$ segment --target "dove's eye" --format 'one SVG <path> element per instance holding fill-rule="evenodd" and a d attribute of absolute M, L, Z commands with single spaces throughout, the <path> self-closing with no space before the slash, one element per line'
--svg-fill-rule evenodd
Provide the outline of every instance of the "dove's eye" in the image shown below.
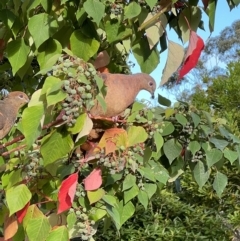
<path fill-rule="evenodd" d="M 149 82 L 149 85 L 152 86 L 153 86 L 153 82 Z"/>
<path fill-rule="evenodd" d="M 21 94 L 20 93 L 19 98 L 23 99 L 23 95 Z"/>

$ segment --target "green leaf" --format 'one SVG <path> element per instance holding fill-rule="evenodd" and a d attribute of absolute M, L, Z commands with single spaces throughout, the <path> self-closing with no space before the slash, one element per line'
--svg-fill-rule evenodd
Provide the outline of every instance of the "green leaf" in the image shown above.
<path fill-rule="evenodd" d="M 117 202 L 116 197 L 109 195 L 104 195 L 102 198 L 104 202 L 105 202 L 110 205 L 114 207 L 115 205 L 116 207 Z"/>
<path fill-rule="evenodd" d="M 49 234 L 51 230 L 51 226 L 48 220 L 45 216 L 42 216 L 42 217 L 30 219 L 27 225 L 26 230 L 27 236 L 29 240 L 30 241 L 37 241 L 35 240 L 41 241 L 45 241 Z"/>
<path fill-rule="evenodd" d="M 46 166 L 61 158 L 65 156 L 73 149 L 74 145 L 73 141 L 70 135 L 65 132 L 62 129 L 61 132 L 57 130 L 56 130 L 51 133 L 43 138 L 42 141 L 41 149 L 40 150 L 43 157 L 44 166 Z"/>
<path fill-rule="evenodd" d="M 174 132 L 175 128 L 173 124 L 170 122 L 166 121 L 164 122 L 163 122 L 161 127 L 163 131 L 162 131 L 161 135 L 164 136 L 170 135 L 170 134 Z"/>
<path fill-rule="evenodd" d="M 24 134 L 27 146 L 30 147 L 35 141 L 39 136 L 42 130 L 41 127 L 41 120 L 43 117 L 44 112 L 44 108 L 43 103 L 40 104 L 35 106 L 31 106 L 27 108 L 23 111 L 22 118 L 22 122 L 23 134 Z"/>
<path fill-rule="evenodd" d="M 154 182 L 156 181 L 155 176 L 154 170 L 150 168 L 146 167 L 140 167 L 138 170 L 141 175 L 147 179 L 153 182 Z"/>
<path fill-rule="evenodd" d="M 46 97 L 47 97 L 47 105 L 48 107 L 52 105 L 56 105 L 55 104 L 60 102 L 66 98 L 67 97 L 67 93 L 63 92 L 60 88 L 59 90 L 52 92 L 48 91 L 51 93 L 48 93 Z"/>
<path fill-rule="evenodd" d="M 5 189 L 9 189 L 10 188 L 16 184 L 21 182 L 23 180 L 22 176 L 22 172 L 19 168 L 18 170 L 16 170 L 9 172 L 9 171 L 4 173 L 1 178 L 2 183 L 2 187 Z M 15 164 L 20 164 L 19 162 Z"/>
<path fill-rule="evenodd" d="M 0 13 L 0 19 L 4 24 L 6 26 L 10 29 L 11 29 L 16 19 L 16 17 L 13 12 L 8 9 L 5 8 L 1 10 Z"/>
<path fill-rule="evenodd" d="M 107 175 L 107 178 L 105 186 L 111 185 L 118 181 L 122 179 L 123 173 L 115 173 L 117 174 Z"/>
<path fill-rule="evenodd" d="M 57 170 L 56 175 L 60 178 L 58 179 L 63 180 L 64 178 L 64 177 L 68 176 L 73 173 L 75 172 L 75 168 L 73 164 L 68 164 L 70 165 L 59 165 Z"/>
<path fill-rule="evenodd" d="M 233 143 L 238 143 L 239 144 L 240 143 L 240 139 L 232 134 L 230 134 L 231 140 L 232 138 Z"/>
<path fill-rule="evenodd" d="M 120 211 L 118 207 L 114 207 L 109 205 L 106 205 L 106 209 L 108 214 L 109 214 L 113 221 L 115 225 L 115 226 L 117 229 L 118 231 L 121 227 L 121 220 L 119 211 Z"/>
<path fill-rule="evenodd" d="M 210 174 L 210 171 L 209 170 L 205 171 L 205 169 L 204 164 L 200 161 L 199 161 L 194 168 L 193 173 L 194 177 L 200 188 L 201 189 L 205 184 L 209 178 Z"/>
<path fill-rule="evenodd" d="M 89 214 L 90 220 L 94 220 L 95 222 L 100 221 L 102 221 L 104 217 L 106 217 L 107 212 L 106 211 L 104 206 L 102 206 L 102 203 L 100 204 L 101 206 L 98 207 L 97 203 L 96 206 L 91 209 L 92 211 L 90 215 Z"/>
<path fill-rule="evenodd" d="M 171 101 L 168 99 L 159 94 L 158 95 L 158 102 L 160 105 L 167 106 L 167 107 L 171 106 Z"/>
<path fill-rule="evenodd" d="M 145 191 L 141 190 L 140 190 L 138 194 L 138 199 L 140 203 L 144 206 L 145 210 L 147 210 L 148 202 L 149 202 L 147 193 Z"/>
<path fill-rule="evenodd" d="M 49 71 L 52 67 L 57 61 L 62 52 L 62 47 L 60 43 L 56 40 L 51 38 L 42 44 L 38 51 L 37 59 L 40 66 L 41 72 L 42 73 L 43 73 L 42 70 L 45 70 L 45 72 Z"/>
<path fill-rule="evenodd" d="M 222 136 L 226 137 L 227 139 L 231 139 L 231 134 L 224 126 L 220 126 L 218 127 L 220 132 Z"/>
<path fill-rule="evenodd" d="M 134 175 L 130 174 L 128 174 L 125 178 L 123 182 L 122 192 L 123 191 L 124 191 L 131 188 L 132 186 L 136 184 L 136 177 Z"/>
<path fill-rule="evenodd" d="M 206 161 L 209 168 L 219 161 L 221 160 L 219 159 L 221 159 L 223 155 L 221 151 L 215 148 L 213 149 L 212 149 L 208 151 L 206 151 Z"/>
<path fill-rule="evenodd" d="M 233 163 L 233 162 L 237 160 L 238 156 L 238 153 L 236 151 L 232 151 L 226 148 L 224 151 L 224 157 L 228 159 L 231 163 L 232 165 Z"/>
<path fill-rule="evenodd" d="M 185 116 L 184 116 L 181 114 L 176 114 L 175 117 L 178 122 L 183 126 L 185 126 L 188 122 L 188 121 Z"/>
<path fill-rule="evenodd" d="M 157 185 L 155 184 L 148 183 L 144 183 L 144 189 L 147 194 L 147 195 L 149 199 L 150 200 L 152 196 L 156 193 L 157 189 Z"/>
<path fill-rule="evenodd" d="M 50 233 L 46 240 L 47 241 L 64 241 L 69 240 L 68 230 L 66 226 L 59 226 L 55 228 L 50 232 Z"/>
<path fill-rule="evenodd" d="M 169 108 L 165 109 L 165 117 L 168 118 L 174 114 L 175 112 L 176 111 L 172 108 Z"/>
<path fill-rule="evenodd" d="M 159 152 L 163 145 L 164 141 L 162 135 L 158 132 L 154 132 L 154 137 L 153 135 L 154 138 L 154 140 L 157 150 L 155 151 Z"/>
<path fill-rule="evenodd" d="M 120 212 L 121 222 L 121 226 L 130 218 L 131 218 L 135 211 L 135 208 L 131 201 L 129 202 L 124 206 L 123 207 L 123 202 L 121 202 L 119 206 L 120 206 L 119 210 Z"/>
<path fill-rule="evenodd" d="M 41 0 L 41 4 L 45 11 L 45 12 L 49 13 L 51 11 L 52 7 L 52 1 L 45 0 Z"/>
<path fill-rule="evenodd" d="M 179 14 L 178 21 L 179 26 L 181 30 L 183 42 L 186 43 L 189 39 L 190 34 L 190 30 L 196 32 L 197 30 L 202 16 L 200 8 L 197 6 L 189 6 L 188 8 L 184 8 L 184 10 Z"/>
<path fill-rule="evenodd" d="M 34 40 L 34 42 L 37 48 L 54 34 L 58 29 L 58 24 L 54 17 L 49 15 L 45 13 L 41 13 L 36 15 L 35 15 L 29 19 L 28 26 L 29 31 L 32 36 Z"/>
<path fill-rule="evenodd" d="M 90 203 L 91 204 L 98 202 L 104 195 L 105 193 L 105 191 L 101 188 L 98 189 L 93 191 L 87 191 L 87 196 Z"/>
<path fill-rule="evenodd" d="M 147 38 L 138 38 L 140 39 L 132 48 L 133 54 L 137 61 L 140 66 L 142 72 L 150 74 L 158 65 L 159 63 L 159 54 L 156 46 L 151 49 L 150 50 L 149 44 Z"/>
<path fill-rule="evenodd" d="M 155 173 L 155 179 L 161 183 L 165 185 L 169 178 L 169 174 L 167 170 L 162 166 L 161 165 L 158 169 L 160 170 L 156 171 L 158 172 L 154 171 Z"/>
<path fill-rule="evenodd" d="M 201 120 L 201 118 L 196 114 L 192 112 L 190 114 L 192 118 L 194 125 L 195 128 L 198 126 Z"/>
<path fill-rule="evenodd" d="M 209 141 L 215 145 L 215 147 L 222 151 L 223 151 L 223 150 L 229 143 L 228 141 L 215 138 L 211 137 L 210 139 L 209 137 Z"/>
<path fill-rule="evenodd" d="M 124 201 L 121 201 L 118 206 L 114 207 L 107 205 L 106 208 L 108 213 L 111 217 L 112 218 L 117 229 L 118 231 L 124 223 L 130 218 L 131 218 L 135 211 L 135 208 L 131 201 L 128 202 L 124 207 L 123 202 Z"/>
<path fill-rule="evenodd" d="M 7 53 L 9 61 L 12 67 L 12 70 L 14 76 L 18 70 L 26 63 L 27 59 L 27 57 L 30 51 L 30 47 L 26 45 L 23 39 L 16 39 L 18 40 L 14 40 L 8 43 L 7 48 Z"/>
<path fill-rule="evenodd" d="M 148 162 L 150 159 L 152 155 L 152 151 L 150 147 L 146 147 L 144 150 L 144 153 L 143 160 L 145 164 L 148 163 Z"/>
<path fill-rule="evenodd" d="M 41 2 L 43 0 L 38 0 L 30 1 L 32 0 L 28 0 L 24 1 L 24 2 L 22 6 L 22 9 L 25 14 L 26 9 L 27 11 L 27 17 L 31 16 L 30 15 L 31 10 L 35 9 Z"/>
<path fill-rule="evenodd" d="M 30 200 L 31 199 L 32 195 L 30 191 L 25 184 L 20 184 L 20 185 L 9 188 L 11 189 L 6 190 L 6 199 L 9 210 L 9 216 L 24 208 L 24 207 Z M 17 200 L 16 202 L 16 198 L 17 196 Z"/>
<path fill-rule="evenodd" d="M 168 159 L 170 164 L 179 156 L 182 150 L 182 147 L 179 142 L 174 139 L 172 139 L 168 140 L 168 141 L 164 143 L 163 148 L 165 154 Z"/>
<path fill-rule="evenodd" d="M 107 88 L 105 84 L 104 85 L 104 81 L 103 78 L 102 78 L 97 75 L 96 76 L 95 74 L 94 79 L 96 82 L 99 92 L 101 92 L 103 95 L 104 97 L 106 94 L 106 90 Z"/>
<path fill-rule="evenodd" d="M 132 108 L 131 112 L 133 113 L 134 112 L 138 112 L 146 107 L 145 106 L 143 103 L 138 102 L 134 102 Z"/>
<path fill-rule="evenodd" d="M 93 18 L 93 20 L 99 27 L 99 24 L 101 20 L 104 16 L 105 10 L 105 5 L 101 2 L 98 0 L 87 0 L 83 5 L 84 8 L 88 15 Z"/>
<path fill-rule="evenodd" d="M 209 1 L 208 7 L 206 11 L 209 17 L 209 26 L 210 32 L 213 32 L 214 29 L 215 15 L 217 3 L 217 1 L 213 0 L 211 1 Z"/>
<path fill-rule="evenodd" d="M 234 4 L 237 6 L 239 3 L 240 5 L 240 0 L 233 0 Z"/>
<path fill-rule="evenodd" d="M 42 95 L 53 92 L 54 91 L 58 89 L 59 89 L 62 84 L 62 83 L 61 79 L 57 78 L 53 76 L 48 76 L 44 82 L 44 84 L 41 91 L 41 95 Z M 51 90 L 53 91 L 50 91 Z"/>
<path fill-rule="evenodd" d="M 146 2 L 149 6 L 151 10 L 152 10 L 152 9 L 156 4 L 158 1 L 159 0 L 146 0 Z"/>
<path fill-rule="evenodd" d="M 96 97 L 96 99 L 99 103 L 104 112 L 108 111 L 107 110 L 107 105 L 105 100 L 101 94 L 98 94 Z"/>
<path fill-rule="evenodd" d="M 187 149 L 190 150 L 193 156 L 195 155 L 195 153 L 201 149 L 201 145 L 196 141 L 191 141 L 189 144 Z"/>
<path fill-rule="evenodd" d="M 141 8 L 140 5 L 135 2 L 130 2 L 130 4 L 126 6 L 125 5 L 124 12 L 124 20 L 129 19 L 131 19 L 138 16 L 141 12 Z"/>
<path fill-rule="evenodd" d="M 217 173 L 214 180 L 213 185 L 213 187 L 216 192 L 219 198 L 220 196 L 221 198 L 221 195 L 223 192 L 228 182 L 228 180 L 227 176 L 219 172 L 217 172 Z"/>
<path fill-rule="evenodd" d="M 107 39 L 109 43 L 110 44 L 114 42 L 116 42 L 124 39 L 132 35 L 132 31 L 130 28 L 126 27 L 120 23 L 117 19 L 110 19 L 112 20 L 106 21 L 105 26 L 105 30 L 107 35 Z"/>
<path fill-rule="evenodd" d="M 96 54 L 99 48 L 100 44 L 98 41 L 92 38 L 89 38 L 82 33 L 81 30 L 77 30 L 73 32 L 70 38 L 70 43 L 73 54 L 80 58 L 81 58 L 86 61 L 88 61 L 92 56 Z"/>
<path fill-rule="evenodd" d="M 136 184 L 132 186 L 132 188 L 124 192 L 124 203 L 127 203 L 128 202 L 138 195 L 139 191 L 139 189 L 137 185 Z"/>
<path fill-rule="evenodd" d="M 128 130 L 128 144 L 129 148 L 131 146 L 137 145 L 136 144 L 145 142 L 148 137 L 148 135 L 143 127 L 139 126 L 131 126 Z"/>
<path fill-rule="evenodd" d="M 33 58 L 34 57 L 32 52 L 30 51 L 29 55 L 27 56 L 27 60 L 25 64 L 17 71 L 17 75 L 22 79 L 24 78 L 26 74 L 30 73 L 31 70 L 32 72 L 32 67 L 31 65 Z"/>
<path fill-rule="evenodd" d="M 76 120 L 76 122 L 73 127 L 68 127 L 68 131 L 72 133 L 70 134 L 76 134 L 80 132 L 83 128 L 84 124 L 85 123 L 87 114 L 85 113 L 81 114 Z"/>

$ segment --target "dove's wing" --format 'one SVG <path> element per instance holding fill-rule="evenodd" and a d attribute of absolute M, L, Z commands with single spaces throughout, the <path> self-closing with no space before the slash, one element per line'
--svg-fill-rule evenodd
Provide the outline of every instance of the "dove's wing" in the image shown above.
<path fill-rule="evenodd" d="M 4 115 L 4 102 L 0 100 L 0 131 L 4 128 L 5 122 L 6 121 Z"/>

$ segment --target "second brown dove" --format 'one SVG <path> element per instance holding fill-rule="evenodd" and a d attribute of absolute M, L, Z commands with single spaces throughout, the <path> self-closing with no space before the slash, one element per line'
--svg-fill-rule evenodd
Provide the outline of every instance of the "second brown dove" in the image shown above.
<path fill-rule="evenodd" d="M 29 98 L 28 97 L 25 93 L 18 91 L 13 91 L 15 92 L 10 92 L 7 97 L 6 97 L 2 100 L 0 100 L 0 139 L 3 139 L 8 133 L 14 124 L 16 120 L 17 115 L 20 108 L 28 102 L 29 102 Z"/>
<path fill-rule="evenodd" d="M 103 78 L 104 82 L 107 87 L 107 93 L 105 97 L 105 101 L 107 106 L 106 113 L 102 108 L 100 103 L 96 102 L 95 106 L 90 110 L 90 114 L 94 116 L 109 117 L 114 117 L 119 115 L 129 107 L 134 101 L 137 95 L 141 90 L 145 90 L 149 92 L 153 97 L 156 87 L 156 83 L 154 79 L 150 75 L 143 73 L 134 74 L 130 75 L 120 74 L 100 73 L 101 77 Z"/>

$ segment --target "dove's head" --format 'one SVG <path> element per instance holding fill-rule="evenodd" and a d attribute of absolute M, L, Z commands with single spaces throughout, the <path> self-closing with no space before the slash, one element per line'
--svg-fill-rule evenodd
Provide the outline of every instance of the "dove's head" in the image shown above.
<path fill-rule="evenodd" d="M 9 102 L 14 103 L 15 107 L 19 108 L 23 106 L 24 105 L 29 102 L 29 98 L 28 97 L 24 92 L 18 91 L 12 91 L 14 92 L 10 92 L 8 95 L 4 100 L 5 101 Z"/>
<path fill-rule="evenodd" d="M 142 73 L 138 75 L 141 75 L 142 87 L 142 89 L 147 90 L 152 96 L 153 99 L 154 97 L 154 93 L 156 89 L 156 83 L 154 79 L 149 75 L 144 73 Z"/>

